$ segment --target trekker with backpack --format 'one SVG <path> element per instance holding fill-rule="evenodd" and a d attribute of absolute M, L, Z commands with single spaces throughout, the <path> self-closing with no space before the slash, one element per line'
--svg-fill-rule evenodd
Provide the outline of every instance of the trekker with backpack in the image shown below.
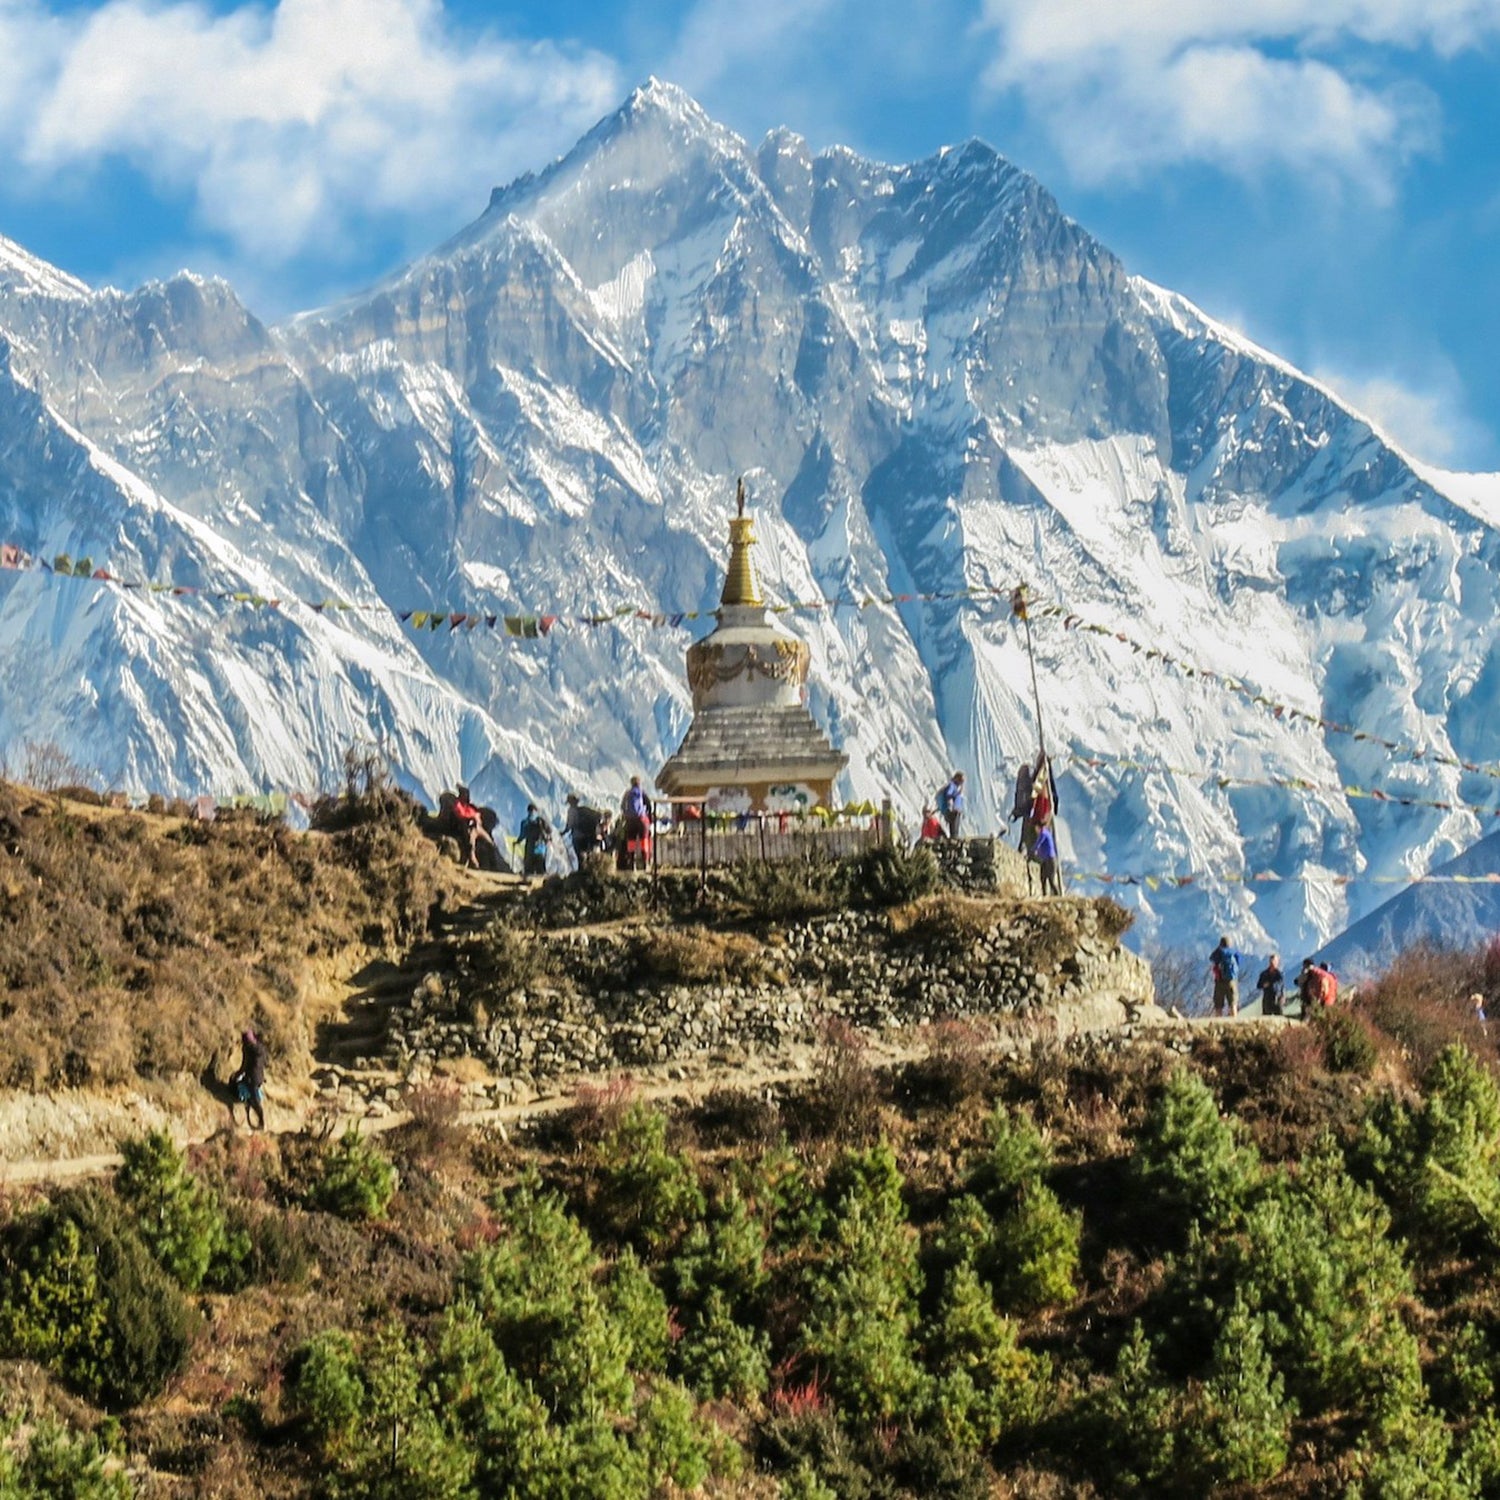
<path fill-rule="evenodd" d="M 523 853 L 523 876 L 545 875 L 547 849 L 552 837 L 552 830 L 548 821 L 539 811 L 535 803 L 528 803 L 526 816 L 522 821 L 518 831 Z"/>
<path fill-rule="evenodd" d="M 1232 1017 L 1238 1015 L 1238 978 L 1243 965 L 1243 956 L 1233 948 L 1227 935 L 1222 935 L 1218 945 L 1209 956 L 1209 960 L 1213 981 L 1213 1012 L 1216 1017 L 1223 1016 L 1227 1006 L 1227 1013 Z"/>
<path fill-rule="evenodd" d="M 1305 958 L 1296 984 L 1302 999 L 1302 1013 L 1305 1020 L 1314 1013 L 1335 1004 L 1338 991 L 1338 981 L 1332 970 L 1325 965 L 1319 965 L 1311 958 Z"/>
<path fill-rule="evenodd" d="M 959 831 L 964 809 L 964 789 L 965 775 L 963 771 L 957 769 L 938 795 L 937 806 L 947 825 L 949 838 L 959 838 Z"/>

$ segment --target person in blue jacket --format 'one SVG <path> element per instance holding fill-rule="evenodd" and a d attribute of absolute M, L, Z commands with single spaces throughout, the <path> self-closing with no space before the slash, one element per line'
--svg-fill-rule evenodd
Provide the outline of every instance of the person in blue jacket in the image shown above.
<path fill-rule="evenodd" d="M 1244 958 L 1231 944 L 1228 936 L 1224 935 L 1208 958 L 1213 978 L 1213 1012 L 1216 1017 L 1222 1016 L 1227 1012 L 1231 1016 L 1238 1015 L 1238 981 Z"/>

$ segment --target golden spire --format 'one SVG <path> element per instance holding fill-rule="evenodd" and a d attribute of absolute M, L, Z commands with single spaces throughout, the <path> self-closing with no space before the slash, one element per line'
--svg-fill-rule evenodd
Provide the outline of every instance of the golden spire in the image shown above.
<path fill-rule="evenodd" d="M 756 543 L 752 519 L 745 515 L 745 498 L 742 477 L 737 486 L 737 514 L 729 523 L 731 554 L 721 597 L 721 606 L 751 605 L 763 606 L 758 574 L 749 549 Z"/>

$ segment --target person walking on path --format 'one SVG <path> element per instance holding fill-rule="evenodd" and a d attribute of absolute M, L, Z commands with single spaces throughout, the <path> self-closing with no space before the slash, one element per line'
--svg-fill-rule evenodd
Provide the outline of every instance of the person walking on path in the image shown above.
<path fill-rule="evenodd" d="M 1285 1000 L 1285 976 L 1280 967 L 1278 954 L 1273 953 L 1256 981 L 1256 987 L 1261 995 L 1262 1016 L 1280 1016 L 1284 1014 Z"/>
<path fill-rule="evenodd" d="M 230 1083 L 236 1092 L 236 1101 L 245 1105 L 247 1123 L 259 1130 L 265 1129 L 263 1090 L 266 1074 L 267 1052 L 265 1045 L 252 1028 L 247 1027 L 242 1034 L 242 1055 L 239 1069 L 231 1076 Z M 234 1107 L 231 1103 L 230 1113 L 233 1120 Z"/>
<path fill-rule="evenodd" d="M 523 860 L 523 875 L 528 877 L 534 875 L 541 876 L 545 874 L 547 849 L 552 837 L 552 829 L 545 817 L 540 813 L 535 803 L 528 803 L 526 814 L 519 827 L 518 833 L 522 844 Z"/>
<path fill-rule="evenodd" d="M 949 838 L 958 838 L 964 810 L 964 793 L 965 773 L 957 769 L 940 792 L 938 798 L 938 808 L 947 825 Z"/>
<path fill-rule="evenodd" d="M 1213 1013 L 1217 1017 L 1227 1014 L 1232 1017 L 1238 1015 L 1238 978 L 1243 965 L 1243 956 L 1232 946 L 1228 936 L 1223 934 L 1209 958 L 1213 982 Z"/>
<path fill-rule="evenodd" d="M 1056 839 L 1052 826 L 1046 825 L 1037 830 L 1032 853 L 1040 867 L 1041 891 L 1043 895 L 1062 895 L 1058 871 Z"/>

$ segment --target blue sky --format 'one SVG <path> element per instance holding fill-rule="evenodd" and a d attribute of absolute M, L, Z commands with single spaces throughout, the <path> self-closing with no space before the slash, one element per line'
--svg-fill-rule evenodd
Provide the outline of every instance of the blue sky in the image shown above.
<path fill-rule="evenodd" d="M 754 141 L 773 124 L 899 162 L 975 134 L 1042 179 L 1069 212 L 1141 274 L 1172 288 L 1333 386 L 1419 457 L 1453 468 L 1500 468 L 1500 0 L 765 0 L 585 0 L 567 5 L 438 0 L 104 0 L 0 0 L 0 232 L 90 282 L 125 286 L 184 267 L 226 274 L 251 306 L 269 318 L 342 295 L 445 238 L 481 212 L 491 187 L 555 157 L 650 73 L 683 85 L 715 116 Z"/>

